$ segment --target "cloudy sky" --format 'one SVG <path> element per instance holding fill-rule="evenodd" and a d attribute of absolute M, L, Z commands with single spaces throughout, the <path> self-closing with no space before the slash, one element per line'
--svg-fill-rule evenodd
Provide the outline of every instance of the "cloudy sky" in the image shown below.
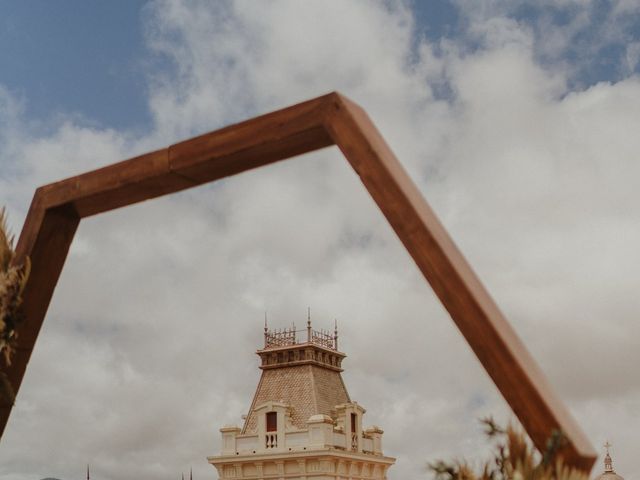
<path fill-rule="evenodd" d="M 337 89 L 365 107 L 596 447 L 611 440 L 616 471 L 629 479 L 640 476 L 637 460 L 640 402 L 640 297 L 637 292 L 640 269 L 640 6 L 637 1 L 543 0 L 443 0 L 415 3 L 356 1 L 325 2 L 89 1 L 0 3 L 0 203 L 8 207 L 13 232 L 19 232 L 35 187 Z M 0 445 L 0 480 L 81 479 L 88 462 L 95 480 L 177 478 L 192 466 L 196 480 L 217 477 L 204 458 L 220 451 L 219 426 L 242 421 L 259 377 L 255 349 L 260 346 L 264 311 L 273 326 L 303 325 L 309 305 L 315 327 L 327 328 L 338 318 L 349 393 L 368 409 L 365 423 L 383 426 L 385 452 L 397 458 L 389 479 L 429 478 L 426 462 L 463 456 L 479 460 L 488 451 L 477 419 L 490 414 L 505 422 L 512 418 L 510 411 L 378 210 L 334 147 L 227 180 L 82 221 Z"/>

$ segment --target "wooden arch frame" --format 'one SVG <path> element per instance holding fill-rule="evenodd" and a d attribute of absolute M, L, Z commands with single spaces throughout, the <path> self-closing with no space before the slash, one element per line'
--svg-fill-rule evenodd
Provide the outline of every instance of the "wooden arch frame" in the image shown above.
<path fill-rule="evenodd" d="M 38 188 L 35 194 L 18 242 L 15 262 L 19 264 L 29 255 L 32 262 L 31 275 L 25 290 L 23 308 L 27 320 L 20 326 L 18 350 L 12 365 L 4 370 L 17 393 L 38 334 L 80 219 L 86 217 L 199 185 L 335 144 L 339 147 L 439 298 L 538 449 L 544 449 L 546 440 L 554 430 L 562 430 L 568 441 L 563 453 L 568 464 L 589 472 L 597 456 L 593 447 L 549 385 L 543 374 L 429 206 L 362 108 L 338 93 L 332 93 L 299 104 L 172 145 L 166 148 Z M 3 403 L 0 407 L 0 436 L 4 429 L 13 405 Z"/>

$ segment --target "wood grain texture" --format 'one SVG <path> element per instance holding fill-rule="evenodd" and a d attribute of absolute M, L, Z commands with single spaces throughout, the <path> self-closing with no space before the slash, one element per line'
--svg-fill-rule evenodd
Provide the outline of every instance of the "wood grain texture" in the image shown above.
<path fill-rule="evenodd" d="M 176 144 L 169 148 L 171 169 L 195 182 L 205 183 L 324 147 L 332 145 L 322 121 L 334 95 L 330 94 L 294 106 Z"/>
<path fill-rule="evenodd" d="M 96 214 L 209 182 L 334 144 L 339 147 L 443 304 L 492 379 L 539 449 L 544 448 L 546 440 L 555 429 L 564 432 L 568 441 L 563 453 L 569 464 L 586 471 L 590 470 L 596 457 L 594 449 L 550 386 L 535 362 L 371 121 L 360 107 L 336 92 L 312 100 L 184 141 L 160 150 L 39 188 L 36 193 L 18 243 L 16 263 L 30 255 L 33 265 L 32 275 L 25 291 L 24 309 L 27 320 L 20 330 L 19 358 L 7 372 L 17 392 L 80 218 Z M 11 405 L 0 405 L 0 431 L 4 431 L 11 409 Z"/>
<path fill-rule="evenodd" d="M 37 192 L 28 215 L 16 251 L 15 264 L 22 264 L 27 254 L 31 260 L 31 273 L 23 294 L 23 311 L 25 318 L 18 331 L 16 354 L 8 367 L 3 364 L 3 368 L 16 394 L 17 394 L 44 318 L 80 219 L 72 209 L 66 206 L 46 210 L 42 208 L 39 191 Z M 0 433 L 4 430 L 12 405 L 0 402 L 0 415 L 7 415 L 0 419 Z"/>
<path fill-rule="evenodd" d="M 570 440 L 563 453 L 570 463 L 588 471 L 592 467 L 596 454 L 588 440 L 552 389 L 538 366 L 469 265 L 417 188 L 364 111 L 347 99 L 342 99 L 328 125 L 333 137 L 398 236 L 508 403 L 538 448 L 543 450 L 552 430 L 563 431 Z"/>

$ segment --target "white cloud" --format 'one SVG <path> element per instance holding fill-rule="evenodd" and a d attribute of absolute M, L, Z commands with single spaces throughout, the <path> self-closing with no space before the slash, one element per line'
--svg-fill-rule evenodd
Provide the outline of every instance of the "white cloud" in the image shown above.
<path fill-rule="evenodd" d="M 637 42 L 632 42 L 627 45 L 626 50 L 626 54 L 627 68 L 629 72 L 634 72 L 636 68 L 640 63 L 640 41 L 635 41 Z"/>
<path fill-rule="evenodd" d="M 150 73 L 148 102 L 155 123 L 147 137 L 94 128 L 70 118 L 41 134 L 21 117 L 20 102 L 2 90 L 0 123 L 12 129 L 0 142 L 0 161 L 10 174 L 0 179 L 3 199 L 20 220 L 35 186 L 332 90 L 341 90 L 366 108 L 578 418 L 595 442 L 615 434 L 617 469 L 630 478 L 639 472 L 633 463 L 632 423 L 640 396 L 632 368 L 638 363 L 635 288 L 640 227 L 636 219 L 640 83 L 635 79 L 568 92 L 566 70 L 536 64 L 532 28 L 500 14 L 469 26 L 484 42 L 474 53 L 451 38 L 437 49 L 423 42 L 415 50 L 411 16 L 407 8 L 354 0 L 329 9 L 319 2 L 218 3 L 167 1 L 150 4 L 144 11 L 149 47 L 172 60 L 176 71 Z M 218 427 L 238 421 L 248 406 L 259 373 L 252 352 L 259 345 L 263 310 L 267 310 L 273 324 L 303 323 L 308 304 L 319 327 L 340 321 L 341 343 L 348 355 L 345 376 L 351 395 L 367 408 L 369 421 L 385 428 L 385 449 L 399 459 L 389 478 L 424 477 L 426 461 L 485 452 L 476 418 L 491 413 L 508 419 L 508 409 L 358 181 L 334 148 L 204 187 L 87 220 L 81 225 L 0 448 L 0 478 L 78 477 L 90 461 L 96 478 L 152 478 L 175 475 L 193 465 L 196 478 L 215 477 L 203 458 L 219 450 Z M 447 83 L 453 93 L 448 101 L 435 99 L 429 83 Z"/>

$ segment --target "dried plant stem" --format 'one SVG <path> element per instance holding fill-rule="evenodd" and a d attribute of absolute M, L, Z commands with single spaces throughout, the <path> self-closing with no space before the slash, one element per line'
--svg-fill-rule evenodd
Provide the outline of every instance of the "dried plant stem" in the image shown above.
<path fill-rule="evenodd" d="M 3 207 L 0 211 L 0 367 L 0 397 L 4 403 L 8 402 L 13 405 L 15 395 L 4 369 L 11 365 L 12 358 L 15 353 L 17 341 L 17 328 L 23 319 L 20 307 L 22 303 L 22 294 L 29 276 L 30 268 L 30 262 L 28 257 L 22 265 L 11 265 L 15 256 L 14 245 L 14 237 L 8 232 L 6 211 Z"/>
<path fill-rule="evenodd" d="M 551 436 L 547 445 L 547 449 L 539 455 L 527 441 L 523 433 L 511 425 L 504 429 L 497 425 L 491 418 L 481 420 L 486 428 L 485 432 L 488 438 L 496 443 L 493 457 L 483 464 L 479 472 L 475 472 L 465 459 L 448 463 L 443 461 L 439 461 L 429 464 L 428 468 L 434 473 L 435 480 L 588 480 L 588 475 L 581 471 L 567 466 L 559 452 L 565 441 L 563 435 L 559 432 L 554 432 Z"/>

